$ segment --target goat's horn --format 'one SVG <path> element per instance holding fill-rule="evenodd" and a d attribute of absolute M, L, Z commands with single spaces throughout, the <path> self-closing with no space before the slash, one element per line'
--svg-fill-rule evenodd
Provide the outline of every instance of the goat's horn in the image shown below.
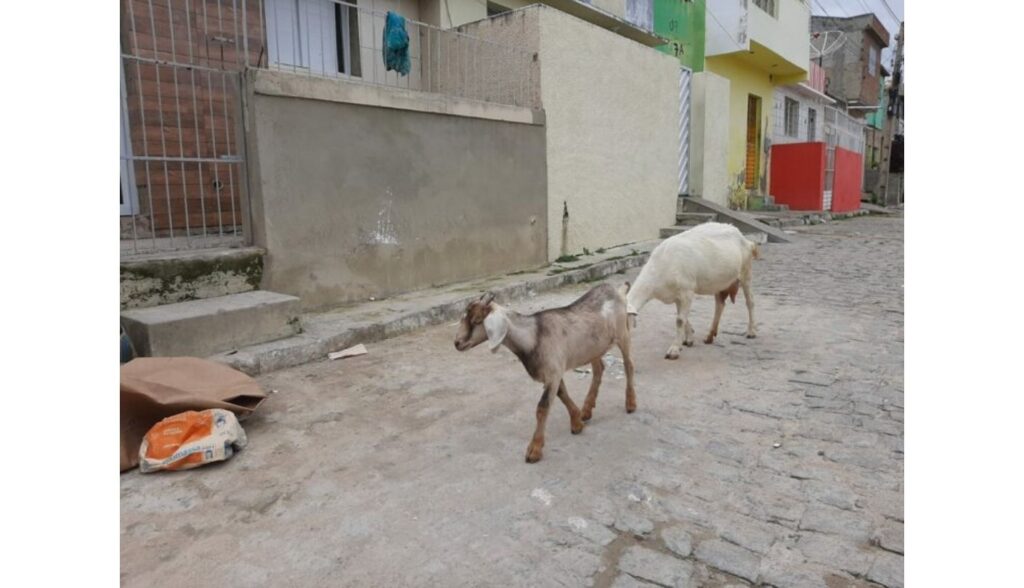
<path fill-rule="evenodd" d="M 489 291 L 483 294 L 480 299 L 483 304 L 488 304 L 493 301 L 495 297 L 494 293 Z"/>

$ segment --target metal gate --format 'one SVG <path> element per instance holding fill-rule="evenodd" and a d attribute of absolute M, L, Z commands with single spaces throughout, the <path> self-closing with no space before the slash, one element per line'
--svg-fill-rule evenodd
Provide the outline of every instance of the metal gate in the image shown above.
<path fill-rule="evenodd" d="M 127 254 L 227 246 L 242 244 L 245 203 L 244 136 L 241 129 L 241 77 L 246 63 L 258 63 L 262 57 L 263 21 L 261 2 L 246 0 L 122 0 L 121 61 L 123 80 L 121 94 L 122 129 L 121 168 L 121 252 Z"/>
<path fill-rule="evenodd" d="M 835 149 L 839 147 L 863 155 L 864 149 L 863 123 L 832 107 L 824 107 L 824 134 L 826 146 L 824 201 L 823 210 L 831 210 L 835 175 Z"/>
<path fill-rule="evenodd" d="M 121 0 L 121 63 L 123 78 L 121 94 L 121 251 L 126 254 L 243 244 L 248 211 L 242 125 L 242 75 L 246 67 L 278 69 L 298 74 L 423 91 L 537 109 L 541 107 L 536 78 L 539 64 L 535 53 L 407 19 L 411 68 L 408 77 L 388 72 L 379 49 L 387 12 L 339 0 Z"/>
<path fill-rule="evenodd" d="M 679 82 L 679 109 L 678 118 L 679 122 L 678 135 L 678 195 L 689 195 L 688 189 L 690 146 L 691 85 L 692 81 L 692 70 L 681 66 Z"/>

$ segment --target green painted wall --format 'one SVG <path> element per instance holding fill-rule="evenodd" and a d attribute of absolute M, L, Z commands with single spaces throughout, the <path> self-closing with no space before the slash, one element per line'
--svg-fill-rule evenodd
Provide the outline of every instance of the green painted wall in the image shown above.
<path fill-rule="evenodd" d="M 671 40 L 669 44 L 657 48 L 664 53 L 677 56 L 681 64 L 689 68 L 694 72 L 704 71 L 705 47 L 705 7 L 704 0 L 654 0 L 654 33 Z"/>
<path fill-rule="evenodd" d="M 885 87 L 884 78 L 882 78 L 882 83 L 880 83 L 879 100 L 878 98 L 879 109 L 866 115 L 865 120 L 867 124 L 877 129 L 883 129 L 885 121 L 888 102 L 888 95 Z"/>

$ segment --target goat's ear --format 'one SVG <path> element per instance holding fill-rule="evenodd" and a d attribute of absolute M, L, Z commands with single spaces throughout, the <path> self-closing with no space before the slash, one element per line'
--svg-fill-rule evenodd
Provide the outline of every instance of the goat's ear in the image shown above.
<path fill-rule="evenodd" d="M 507 335 L 509 328 L 509 322 L 507 317 L 501 309 L 496 309 L 487 315 L 483 322 L 484 327 L 488 338 L 488 347 L 492 352 L 496 352 Z"/>

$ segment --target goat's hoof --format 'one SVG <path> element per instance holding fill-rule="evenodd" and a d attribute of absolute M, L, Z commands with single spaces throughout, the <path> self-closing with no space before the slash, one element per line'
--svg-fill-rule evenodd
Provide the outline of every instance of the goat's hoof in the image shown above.
<path fill-rule="evenodd" d="M 585 424 L 581 421 L 577 424 L 575 423 L 571 424 L 571 433 L 575 435 L 580 434 L 584 429 Z"/>
<path fill-rule="evenodd" d="M 745 335 L 747 339 L 751 339 L 756 338 L 757 334 L 753 332 L 749 332 Z"/>
<path fill-rule="evenodd" d="M 637 406 L 635 404 L 631 405 L 627 404 L 626 408 L 626 412 L 630 414 L 636 411 Z"/>
<path fill-rule="evenodd" d="M 693 347 L 694 345 L 694 341 L 690 340 L 691 341 L 684 341 L 684 343 L 683 344 L 688 347 Z"/>
<path fill-rule="evenodd" d="M 541 460 L 542 456 L 542 450 L 539 448 L 529 448 L 525 458 L 526 463 L 535 463 Z"/>
<path fill-rule="evenodd" d="M 712 344 L 714 341 L 714 337 L 709 335 L 709 336 L 704 339 L 704 343 L 707 344 Z"/>
<path fill-rule="evenodd" d="M 592 411 L 588 409 L 584 409 L 581 414 L 581 420 L 585 422 L 591 420 L 592 416 Z"/>

